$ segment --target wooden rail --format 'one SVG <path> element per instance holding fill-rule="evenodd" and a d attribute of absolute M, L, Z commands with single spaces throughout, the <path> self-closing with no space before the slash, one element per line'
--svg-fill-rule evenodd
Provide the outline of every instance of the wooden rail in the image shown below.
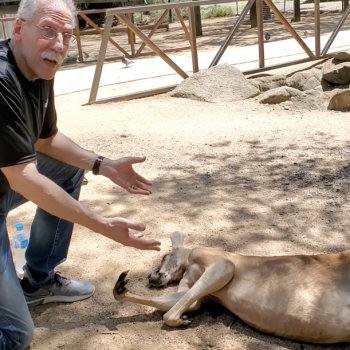
<path fill-rule="evenodd" d="M 0 18 L 1 22 L 10 22 L 15 20 L 15 17 L 8 17 L 4 18 Z"/>
<path fill-rule="evenodd" d="M 79 10 L 77 13 L 77 25 L 74 31 L 77 39 L 78 57 L 79 62 L 82 63 L 83 61 L 83 50 L 81 40 L 81 36 L 96 34 L 103 34 L 104 29 L 97 26 L 87 15 L 91 14 L 106 13 L 108 9 L 93 9 L 91 10 Z M 127 27 L 119 28 L 113 27 L 110 32 L 123 32 L 127 33 L 131 47 L 132 54 L 136 55 L 134 51 L 135 44 L 134 33 Z M 157 29 L 164 28 L 168 30 L 169 28 L 169 24 L 162 24 L 165 18 L 162 16 L 161 20 L 158 21 L 156 25 L 142 25 L 137 27 L 141 30 L 152 30 L 152 34 L 149 36 L 151 37 Z M 0 17 L 0 21 L 4 32 L 5 38 L 7 37 L 6 29 L 4 23 L 13 21 L 17 18 L 15 16 L 5 17 L 7 18 Z M 83 18 L 89 25 L 93 29 L 85 31 L 79 29 L 79 17 Z M 129 55 L 116 41 L 109 37 L 109 42 L 115 46 L 120 52 L 129 57 Z M 139 56 L 144 46 L 138 50 L 136 56 Z M 131 14 L 131 21 L 133 16 L 132 14 Z"/>
<path fill-rule="evenodd" d="M 99 27 L 86 15 L 94 13 L 106 13 L 107 18 L 108 17 L 107 13 L 109 9 L 101 9 L 99 10 L 84 10 L 78 11 L 77 16 L 77 22 L 79 22 L 79 16 L 85 20 L 95 32 L 102 35 L 105 29 Z M 131 56 L 135 56 L 135 36 L 133 32 L 127 27 L 125 28 L 111 28 L 109 33 L 114 32 L 123 32 L 127 33 L 129 39 L 129 43 L 131 48 Z M 79 62 L 83 62 L 83 55 L 81 41 L 81 35 L 85 34 L 79 30 L 78 25 L 75 30 L 75 34 L 77 38 L 77 43 L 79 56 Z M 161 25 L 164 19 L 163 16 L 162 21 L 158 21 L 156 25 L 138 26 L 140 30 L 150 29 L 153 31 L 152 36 L 155 31 L 159 28 L 164 28 L 169 29 L 169 25 Z M 109 42 L 115 46 L 120 52 L 126 56 L 130 56 L 116 41 L 109 37 Z M 129 18 L 133 23 L 133 15 L 132 13 L 129 14 Z M 140 48 L 136 56 L 139 56 L 143 48 Z"/>
<path fill-rule="evenodd" d="M 124 54 L 130 56 L 110 35 L 117 28 L 112 28 L 113 18 L 116 17 L 125 24 L 126 28 L 122 30 L 127 32 L 131 49 L 131 55 L 138 56 L 146 45 L 161 58 L 182 77 L 186 79 L 189 75 L 183 70 L 162 50 L 151 40 L 155 31 L 162 26 L 162 22 L 170 11 L 174 9 L 190 45 L 192 61 L 192 72 L 197 72 L 199 68 L 196 35 L 196 11 L 200 6 L 227 3 L 233 0 L 197 0 L 192 1 L 140 6 L 134 6 L 108 9 L 79 11 L 78 15 L 85 19 L 96 32 L 102 35 L 98 59 L 92 84 L 88 104 L 101 102 L 96 100 L 108 43 L 109 41 Z M 305 52 L 309 58 L 284 63 L 266 67 L 264 51 L 263 18 L 263 11 L 262 0 L 248 0 L 243 10 L 233 25 L 209 66 L 217 65 L 236 33 L 244 18 L 255 4 L 256 5 L 259 57 L 259 68 L 243 72 L 245 74 L 261 72 L 270 69 L 285 67 L 294 64 L 312 61 L 328 57 L 329 49 L 344 23 L 350 12 L 350 6 L 344 6 L 344 11 L 339 21 L 335 25 L 333 32 L 322 49 L 320 42 L 320 0 L 314 0 L 315 21 L 314 25 L 315 35 L 315 53 L 310 49 L 272 2 L 272 0 L 264 0 L 267 5 Z M 133 13 L 156 10 L 164 10 L 164 12 L 147 36 L 142 31 L 142 26 L 136 26 L 133 22 Z M 176 86 L 169 86 L 158 89 L 145 91 L 103 100 L 104 101 L 131 99 L 133 95 L 137 98 L 171 90 Z M 86 14 L 106 12 L 106 21 L 104 29 L 100 28 L 88 18 Z M 188 28 L 180 14 L 180 8 L 188 8 L 189 17 Z M 78 40 L 79 60 L 82 60 L 81 32 L 76 28 L 76 35 Z M 139 49 L 135 52 L 135 36 L 143 41 Z M 15 17 L 0 18 L 1 23 L 13 21 Z"/>
<path fill-rule="evenodd" d="M 188 7 L 189 11 L 189 29 L 188 31 L 179 11 L 176 12 L 179 18 L 186 35 L 190 42 L 192 58 L 192 64 L 194 72 L 198 71 L 198 57 L 196 39 L 196 23 L 193 9 L 203 5 L 208 5 L 233 2 L 230 0 L 198 0 L 188 2 L 162 4 L 139 6 L 133 6 L 106 10 L 106 22 L 102 39 L 94 77 L 89 99 L 89 103 L 94 103 L 96 99 L 104 61 L 111 29 L 113 18 L 116 17 L 125 24 L 127 28 L 131 30 L 134 34 L 142 40 L 144 44 L 142 48 L 146 45 L 159 56 L 182 77 L 185 79 L 189 76 L 163 51 L 148 37 L 138 28 L 132 22 L 127 15 L 133 15 L 134 13 L 147 11 L 164 10 L 163 17 L 165 12 L 174 9 L 175 11 L 181 8 Z M 140 48 L 137 53 L 140 54 Z"/>
<path fill-rule="evenodd" d="M 143 11 L 164 10 L 163 16 L 170 10 L 174 9 L 178 17 L 186 36 L 191 43 L 192 65 L 193 74 L 198 71 L 198 56 L 196 38 L 194 8 L 200 6 L 227 3 L 233 0 L 198 0 L 192 1 L 141 6 L 136 6 L 108 9 L 106 12 L 107 19 L 105 28 L 101 42 L 100 50 L 90 93 L 89 100 L 87 104 L 98 103 L 96 99 L 103 67 L 108 42 L 112 23 L 114 17 L 118 18 L 137 36 L 143 41 L 142 48 L 146 45 L 161 58 L 182 77 L 185 79 L 189 76 L 164 53 L 151 39 L 151 35 L 147 36 L 142 33 L 129 19 L 127 15 Z M 273 0 L 264 0 L 267 5 L 308 56 L 308 58 L 296 61 L 292 61 L 268 67 L 265 66 L 263 24 L 263 0 L 248 0 L 245 7 L 231 29 L 215 56 L 209 67 L 217 65 L 237 31 L 244 18 L 253 6 L 256 5 L 258 34 L 259 62 L 259 68 L 244 72 L 245 74 L 262 71 L 269 69 L 279 68 L 294 64 L 311 61 L 323 58 L 328 57 L 328 51 L 331 45 L 350 12 L 350 6 L 346 7 L 341 18 L 335 27 L 323 50 L 321 52 L 320 37 L 320 0 L 314 0 L 315 20 L 315 53 L 311 50 L 273 3 Z M 135 97 L 146 96 L 174 88 L 174 86 L 145 91 L 134 94 Z M 189 31 L 180 15 L 180 8 L 188 8 L 189 14 Z M 127 96 L 120 96 L 115 98 L 105 99 L 104 101 L 132 99 L 132 94 Z"/>

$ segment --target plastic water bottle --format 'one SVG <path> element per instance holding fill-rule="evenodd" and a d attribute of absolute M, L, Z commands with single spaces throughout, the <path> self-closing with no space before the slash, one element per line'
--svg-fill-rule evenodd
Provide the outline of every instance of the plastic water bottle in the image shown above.
<path fill-rule="evenodd" d="M 18 223 L 15 225 L 16 231 L 16 233 L 13 239 L 13 243 L 15 262 L 15 267 L 18 274 L 22 277 L 24 272 L 23 267 L 26 263 L 25 257 L 25 253 L 29 242 L 29 234 L 23 231 L 24 227 L 22 223 Z"/>

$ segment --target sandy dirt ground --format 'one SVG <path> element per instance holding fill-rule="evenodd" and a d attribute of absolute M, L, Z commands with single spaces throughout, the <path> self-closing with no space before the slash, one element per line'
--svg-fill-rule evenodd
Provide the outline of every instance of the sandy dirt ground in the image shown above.
<path fill-rule="evenodd" d="M 191 316 L 192 322 L 187 328 L 173 329 L 162 324 L 162 313 L 149 307 L 115 301 L 111 291 L 121 271 L 130 270 L 130 290 L 141 294 L 156 295 L 173 292 L 174 287 L 163 290 L 148 289 L 146 276 L 170 248 L 169 234 L 176 229 L 187 233 L 187 246 L 205 245 L 218 247 L 241 254 L 267 255 L 338 252 L 349 248 L 350 144 L 349 113 L 319 111 L 291 112 L 278 107 L 264 106 L 250 100 L 233 104 L 214 104 L 174 98 L 164 95 L 129 102 L 84 106 L 88 91 L 57 97 L 57 105 L 60 129 L 82 146 L 109 157 L 133 155 L 147 155 L 147 161 L 135 167 L 138 171 L 153 182 L 153 194 L 146 197 L 128 194 L 105 178 L 87 173 L 89 183 L 82 188 L 81 201 L 92 210 L 107 216 L 119 216 L 142 221 L 147 225 L 146 235 L 162 240 L 162 252 L 146 252 L 124 247 L 80 226 L 75 226 L 68 258 L 57 270 L 72 278 L 88 280 L 96 285 L 96 293 L 90 299 L 72 304 L 51 304 L 31 309 L 36 328 L 35 338 L 30 350 L 121 349 L 126 350 L 191 349 L 195 350 L 268 349 L 346 349 L 350 346 L 321 347 L 289 341 L 266 335 L 254 330 L 217 305 L 206 306 Z M 33 204 L 28 203 L 11 212 L 8 222 L 12 238 L 14 225 L 19 220 L 29 229 L 35 208 Z"/>

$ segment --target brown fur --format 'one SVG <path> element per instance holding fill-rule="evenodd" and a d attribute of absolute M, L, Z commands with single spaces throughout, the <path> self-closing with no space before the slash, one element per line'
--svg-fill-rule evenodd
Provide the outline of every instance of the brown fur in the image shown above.
<path fill-rule="evenodd" d="M 186 261 L 187 268 L 180 281 L 177 293 L 155 298 L 139 297 L 127 291 L 124 284 L 122 290 L 113 294 L 117 300 L 124 300 L 152 306 L 166 312 L 163 318 L 166 324 L 173 327 L 189 324 L 189 320 L 183 318 L 183 313 L 198 309 L 204 297 L 215 300 L 251 326 L 263 332 L 290 339 L 315 343 L 334 343 L 350 341 L 350 250 L 337 254 L 281 256 L 264 257 L 260 256 L 246 256 L 229 253 L 217 248 L 201 247 L 194 248 L 186 255 L 177 247 L 177 256 L 172 258 L 180 262 Z"/>

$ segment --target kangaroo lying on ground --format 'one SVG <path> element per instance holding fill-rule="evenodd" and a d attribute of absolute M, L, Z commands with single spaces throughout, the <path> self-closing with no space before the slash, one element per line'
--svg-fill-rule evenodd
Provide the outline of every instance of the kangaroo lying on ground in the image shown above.
<path fill-rule="evenodd" d="M 177 232 L 171 234 L 172 251 L 164 256 L 160 266 L 149 275 L 149 283 L 154 286 L 165 286 L 170 282 L 180 282 L 176 293 L 159 297 L 149 297 L 137 296 L 126 289 L 127 282 L 125 278 L 128 272 L 122 272 L 113 290 L 115 299 L 151 306 L 166 312 L 163 317 L 165 324 L 174 327 L 190 324 L 190 321 L 182 314 L 199 309 L 202 301 L 209 300 L 219 303 L 255 329 L 270 334 L 290 339 L 314 343 L 333 343 L 350 341 L 350 250 L 335 254 L 280 256 L 263 257 L 259 256 L 245 256 L 227 252 L 217 248 L 199 247 L 190 250 L 183 247 L 184 234 Z"/>

